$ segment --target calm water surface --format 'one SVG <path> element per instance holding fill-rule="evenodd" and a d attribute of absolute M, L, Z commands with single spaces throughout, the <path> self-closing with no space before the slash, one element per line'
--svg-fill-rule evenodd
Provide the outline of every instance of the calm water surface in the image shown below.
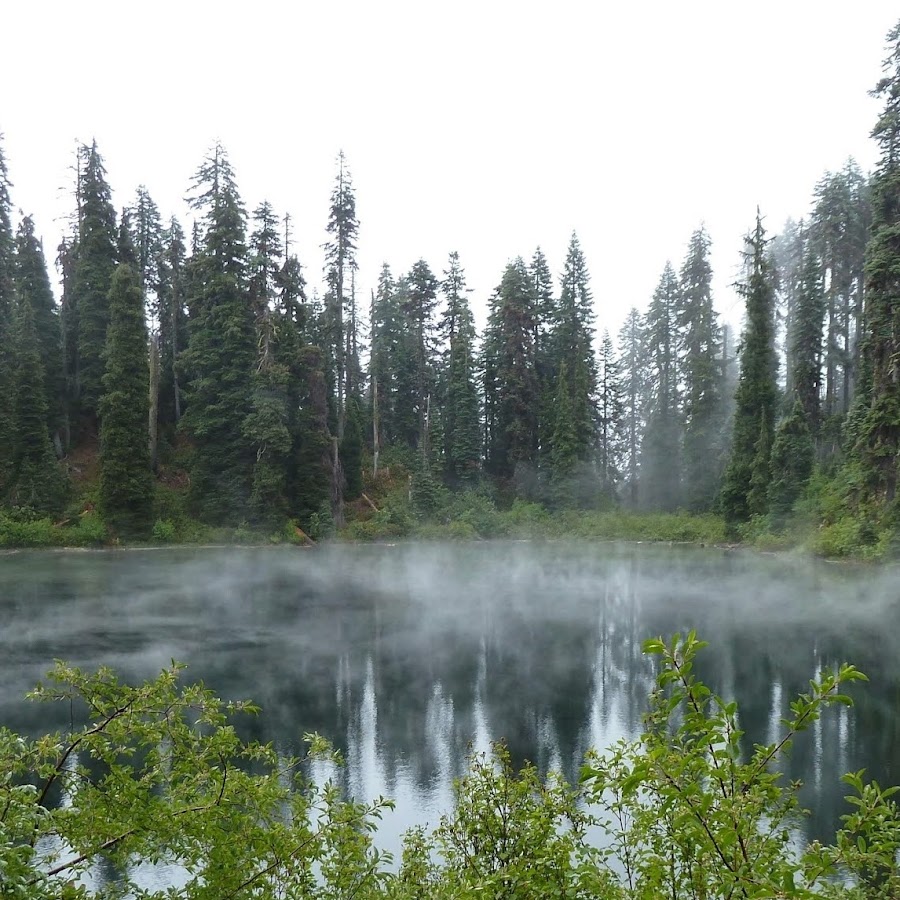
<path fill-rule="evenodd" d="M 464 771 L 468 747 L 485 748 L 495 738 L 505 737 L 515 758 L 559 769 L 575 779 L 585 750 L 638 734 L 655 668 L 639 649 L 646 637 L 694 628 L 711 643 L 696 667 L 701 678 L 740 704 L 742 726 L 751 741 L 773 741 L 791 698 L 826 668 L 850 660 L 873 681 L 855 691 L 856 708 L 834 710 L 797 742 L 786 773 L 803 781 L 807 837 L 830 838 L 845 808 L 840 774 L 862 768 L 883 783 L 900 783 L 900 578 L 897 573 L 713 550 L 643 546 L 491 543 L 454 546 L 343 547 L 331 549 L 178 550 L 88 553 L 24 552 L 0 557 L 0 723 L 30 735 L 68 727 L 68 710 L 24 702 L 22 697 L 58 657 L 87 669 L 110 664 L 128 681 L 149 678 L 173 658 L 189 665 L 187 678 L 200 679 L 225 698 L 252 698 L 263 714 L 243 726 L 243 736 L 272 742 L 286 753 L 299 753 L 302 733 L 317 730 L 345 752 L 345 788 L 358 798 L 394 797 L 398 808 L 385 819 L 378 840 L 395 850 L 402 832 L 415 823 L 434 823 L 450 805 L 452 780 Z"/>

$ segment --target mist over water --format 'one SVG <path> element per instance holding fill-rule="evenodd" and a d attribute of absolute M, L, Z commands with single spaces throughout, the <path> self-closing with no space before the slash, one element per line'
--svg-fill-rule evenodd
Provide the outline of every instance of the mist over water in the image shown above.
<path fill-rule="evenodd" d="M 88 669 L 110 664 L 129 682 L 150 678 L 173 659 L 189 664 L 186 680 L 201 680 L 224 698 L 251 698 L 263 708 L 259 717 L 240 719 L 242 736 L 271 742 L 285 754 L 301 753 L 301 734 L 317 730 L 345 752 L 344 771 L 315 770 L 315 778 L 337 777 L 360 800 L 383 794 L 398 801 L 379 831 L 379 843 L 396 850 L 402 831 L 416 823 L 434 824 L 451 803 L 451 781 L 463 772 L 469 746 L 485 750 L 492 739 L 506 738 L 514 758 L 560 769 L 574 780 L 586 750 L 637 735 L 656 669 L 639 650 L 644 638 L 694 628 L 712 645 L 698 659 L 697 675 L 740 704 L 740 721 L 750 741 L 773 741 L 791 699 L 821 672 L 843 661 L 853 662 L 873 680 L 854 690 L 856 708 L 834 710 L 797 741 L 785 773 L 804 782 L 803 803 L 813 811 L 804 827 L 808 837 L 830 838 L 845 810 L 840 774 L 863 767 L 882 783 L 900 783 L 900 670 L 895 644 L 900 618 L 900 576 L 895 572 L 696 548 L 501 542 L 454 546 L 417 545 L 296 549 L 167 550 L 90 553 L 26 552 L 0 557 L 0 724 L 31 735 L 70 727 L 69 708 L 24 702 L 23 696 L 58 657 Z"/>

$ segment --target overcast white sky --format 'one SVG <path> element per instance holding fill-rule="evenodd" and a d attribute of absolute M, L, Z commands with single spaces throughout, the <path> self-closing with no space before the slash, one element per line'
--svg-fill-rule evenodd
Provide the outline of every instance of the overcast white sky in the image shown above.
<path fill-rule="evenodd" d="M 645 307 L 668 257 L 679 266 L 690 234 L 704 220 L 713 238 L 717 306 L 735 321 L 740 313 L 731 289 L 742 239 L 759 205 L 773 234 L 788 216 L 805 215 L 815 181 L 853 155 L 867 171 L 876 158 L 869 134 L 879 107 L 866 93 L 879 79 L 886 34 L 900 15 L 896 0 L 752 0 L 689 0 L 508 2 L 504 0 L 289 2 L 43 0 L 5 4 L 0 35 L 0 119 L 17 208 L 34 215 L 51 260 L 72 201 L 68 192 L 76 142 L 98 139 L 118 207 L 130 203 L 137 185 L 144 182 L 163 212 L 190 222 L 183 199 L 190 177 L 215 137 L 225 142 L 249 210 L 264 198 L 295 217 L 296 246 L 311 286 L 321 283 L 323 233 L 338 150 L 343 147 L 353 172 L 360 223 L 360 289 L 366 298 L 383 260 L 398 274 L 423 256 L 440 276 L 450 251 L 458 249 L 480 312 L 508 260 L 542 246 L 558 275 L 572 229 L 577 229 L 590 266 L 600 328 L 617 328 L 629 306 Z"/>

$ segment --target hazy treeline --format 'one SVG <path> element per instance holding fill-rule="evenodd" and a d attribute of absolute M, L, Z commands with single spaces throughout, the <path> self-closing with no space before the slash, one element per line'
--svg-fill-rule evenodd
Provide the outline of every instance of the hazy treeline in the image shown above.
<path fill-rule="evenodd" d="M 667 263 L 645 310 L 631 309 L 617 335 L 597 328 L 594 290 L 578 236 L 573 233 L 558 282 L 541 249 L 507 264 L 488 303 L 487 326 L 477 335 L 462 260 L 452 252 L 438 274 L 424 259 L 398 275 L 385 262 L 374 291 L 357 285 L 357 195 L 342 153 L 327 213 L 323 294 L 309 288 L 291 238 L 291 222 L 266 201 L 247 213 L 224 147 L 212 147 L 190 183 L 194 220 L 188 235 L 174 217 L 166 221 L 143 186 L 117 215 L 97 145 L 79 148 L 71 225 L 55 252 L 61 302 L 53 297 L 44 249 L 28 216 L 14 229 L 8 170 L 0 148 L 0 490 L 6 506 L 32 514 L 61 514 L 72 497 L 66 474 L 73 450 L 99 446 L 98 507 L 115 534 L 145 535 L 153 520 L 154 479 L 184 472 L 192 511 L 204 522 L 265 525 L 327 517 L 342 525 L 346 500 L 361 495 L 363 470 L 399 464 L 411 473 L 410 493 L 424 509 L 440 484 L 454 490 L 479 486 L 556 507 L 623 504 L 645 509 L 719 510 L 732 524 L 763 516 L 776 526 L 787 518 L 817 469 L 833 477 L 839 499 L 831 511 L 864 512 L 874 539 L 894 498 L 900 428 L 893 270 L 900 255 L 897 236 L 900 37 L 895 29 L 879 93 L 886 108 L 873 133 L 884 153 L 870 179 L 852 161 L 817 184 L 811 214 L 769 240 L 759 216 L 747 236 L 739 291 L 747 307 L 740 341 L 724 327 L 713 305 L 709 234 L 701 225 L 690 238 L 680 266 Z"/>

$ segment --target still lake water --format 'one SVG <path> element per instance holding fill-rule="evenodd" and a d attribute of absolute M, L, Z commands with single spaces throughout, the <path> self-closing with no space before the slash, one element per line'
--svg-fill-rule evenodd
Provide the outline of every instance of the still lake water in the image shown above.
<path fill-rule="evenodd" d="M 297 549 L 162 550 L 121 552 L 25 552 L 0 556 L 0 724 L 30 735 L 68 727 L 68 709 L 27 703 L 21 698 L 57 658 L 90 669 L 111 664 L 126 681 L 150 678 L 172 659 L 188 663 L 187 679 L 201 680 L 225 698 L 251 698 L 263 713 L 241 728 L 243 736 L 272 742 L 286 753 L 300 753 L 302 733 L 317 730 L 343 751 L 348 765 L 340 776 L 356 798 L 392 797 L 398 804 L 379 830 L 379 843 L 396 850 L 403 830 L 417 823 L 434 824 L 451 803 L 452 780 L 464 771 L 468 748 L 486 749 L 492 739 L 505 738 L 515 759 L 560 769 L 574 780 L 586 749 L 638 734 L 655 667 L 639 650 L 644 638 L 694 628 L 711 644 L 696 665 L 698 675 L 740 705 L 740 721 L 750 741 L 774 741 L 791 699 L 822 671 L 848 660 L 870 675 L 871 683 L 854 689 L 856 708 L 833 710 L 797 742 L 785 771 L 805 784 L 802 800 L 812 813 L 803 826 L 807 837 L 831 838 L 845 809 L 840 774 L 862 768 L 882 783 L 900 783 L 900 573 L 701 548 L 502 542 L 456 546 L 417 545 Z"/>

